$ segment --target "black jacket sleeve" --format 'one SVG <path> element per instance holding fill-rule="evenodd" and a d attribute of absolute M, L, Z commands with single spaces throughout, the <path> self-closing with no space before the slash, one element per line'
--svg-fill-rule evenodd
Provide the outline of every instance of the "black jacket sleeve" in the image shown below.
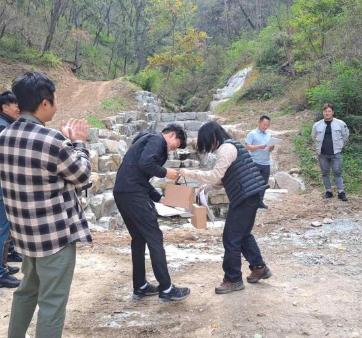
<path fill-rule="evenodd" d="M 150 183 L 150 186 L 149 195 L 152 200 L 153 201 L 155 202 L 159 202 L 161 200 L 162 196 Z"/>
<path fill-rule="evenodd" d="M 138 161 L 138 165 L 142 172 L 151 177 L 155 177 L 164 178 L 167 172 L 166 168 L 161 166 L 163 156 L 165 151 L 165 147 L 164 140 L 157 135 L 153 135 L 155 136 L 150 137 L 146 144 Z"/>

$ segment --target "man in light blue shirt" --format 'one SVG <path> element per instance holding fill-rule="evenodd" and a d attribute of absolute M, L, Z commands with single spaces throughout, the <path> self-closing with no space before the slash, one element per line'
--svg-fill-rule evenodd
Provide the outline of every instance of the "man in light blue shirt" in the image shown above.
<path fill-rule="evenodd" d="M 270 173 L 271 160 L 270 159 L 270 153 L 274 148 L 274 146 L 267 146 L 271 138 L 271 134 L 268 130 L 270 126 L 270 119 L 267 115 L 262 115 L 259 120 L 258 127 L 250 132 L 248 134 L 245 140 L 246 148 L 250 153 L 253 160 L 257 165 L 267 185 L 268 184 Z M 265 191 L 260 194 L 260 208 L 268 209 L 268 207 L 264 204 L 263 200 Z"/>

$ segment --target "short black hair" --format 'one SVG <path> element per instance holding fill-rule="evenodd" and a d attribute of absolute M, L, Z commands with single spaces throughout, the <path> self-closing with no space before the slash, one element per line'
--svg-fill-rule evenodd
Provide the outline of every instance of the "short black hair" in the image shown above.
<path fill-rule="evenodd" d="M 269 121 L 271 121 L 271 118 L 270 117 L 266 115 L 262 115 L 261 117 L 260 115 L 259 122 L 260 122 L 264 120 L 265 119 Z"/>
<path fill-rule="evenodd" d="M 185 131 L 182 126 L 179 125 L 174 123 L 170 123 L 172 124 L 168 124 L 162 131 L 163 134 L 167 134 L 173 132 L 175 132 L 176 136 L 176 138 L 180 140 L 180 147 L 178 148 L 182 149 L 186 148 L 187 142 L 187 135 Z"/>
<path fill-rule="evenodd" d="M 3 112 L 2 107 L 2 106 L 6 104 L 17 103 L 17 99 L 15 95 L 10 91 L 4 91 L 4 92 L 0 94 L 0 112 Z"/>
<path fill-rule="evenodd" d="M 199 129 L 197 143 L 197 148 L 198 152 L 203 153 L 208 153 L 213 152 L 228 139 L 231 139 L 231 136 L 227 133 L 223 127 L 216 122 L 212 121 L 206 123 Z"/>
<path fill-rule="evenodd" d="M 43 100 L 48 100 L 52 106 L 54 103 L 54 98 L 55 86 L 53 82 L 44 74 L 39 72 L 28 72 L 15 79 L 12 85 L 12 89 L 14 93 L 17 98 L 20 111 L 26 111 L 32 113 L 36 111 Z"/>

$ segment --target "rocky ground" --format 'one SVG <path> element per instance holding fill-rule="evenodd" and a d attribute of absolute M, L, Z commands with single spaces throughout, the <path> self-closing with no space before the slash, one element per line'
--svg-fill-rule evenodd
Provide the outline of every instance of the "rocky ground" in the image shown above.
<path fill-rule="evenodd" d="M 178 304 L 165 304 L 158 301 L 157 297 L 139 302 L 131 301 L 131 269 L 129 239 L 126 232 L 112 232 L 94 233 L 94 247 L 78 247 L 78 261 L 71 293 L 64 333 L 64 337 L 187 337 L 362 337 L 362 304 L 361 300 L 362 286 L 362 235 L 360 201 L 353 197 L 349 203 L 322 200 L 319 192 L 313 191 L 296 197 L 268 201 L 271 210 L 259 212 L 255 229 L 255 233 L 264 255 L 274 274 L 272 278 L 257 285 L 247 285 L 245 290 L 229 295 L 214 295 L 214 288 L 222 279 L 221 265 L 223 252 L 221 240 L 222 223 L 211 224 L 208 230 L 196 230 L 189 225 L 175 224 L 171 221 L 163 222 L 164 226 L 166 250 L 174 283 L 189 286 L 192 291 L 190 299 Z M 0 337 L 5 337 L 9 317 L 12 290 L 0 289 L 2 304 L 0 312 Z M 311 222 L 329 217 L 333 222 L 317 228 L 310 227 Z M 151 268 L 148 264 L 149 280 L 154 281 Z M 248 274 L 247 262 L 243 263 L 244 276 Z M 33 337 L 34 322 L 28 334 Z"/>

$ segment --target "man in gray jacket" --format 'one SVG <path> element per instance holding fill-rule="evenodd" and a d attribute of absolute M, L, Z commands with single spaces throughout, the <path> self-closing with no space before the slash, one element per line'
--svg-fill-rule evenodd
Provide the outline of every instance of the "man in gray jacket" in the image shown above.
<path fill-rule="evenodd" d="M 323 182 L 326 190 L 325 194 L 325 198 L 332 198 L 333 196 L 332 187 L 330 179 L 330 171 L 332 168 L 335 178 L 335 182 L 338 192 L 338 198 L 343 201 L 347 201 L 348 200 L 345 193 L 342 175 L 342 157 L 341 153 L 348 140 L 349 132 L 347 125 L 343 121 L 333 117 L 334 113 L 332 104 L 326 103 L 323 107 L 323 119 L 314 124 L 312 130 L 312 137 L 315 142 L 316 149 L 322 174 Z"/>

